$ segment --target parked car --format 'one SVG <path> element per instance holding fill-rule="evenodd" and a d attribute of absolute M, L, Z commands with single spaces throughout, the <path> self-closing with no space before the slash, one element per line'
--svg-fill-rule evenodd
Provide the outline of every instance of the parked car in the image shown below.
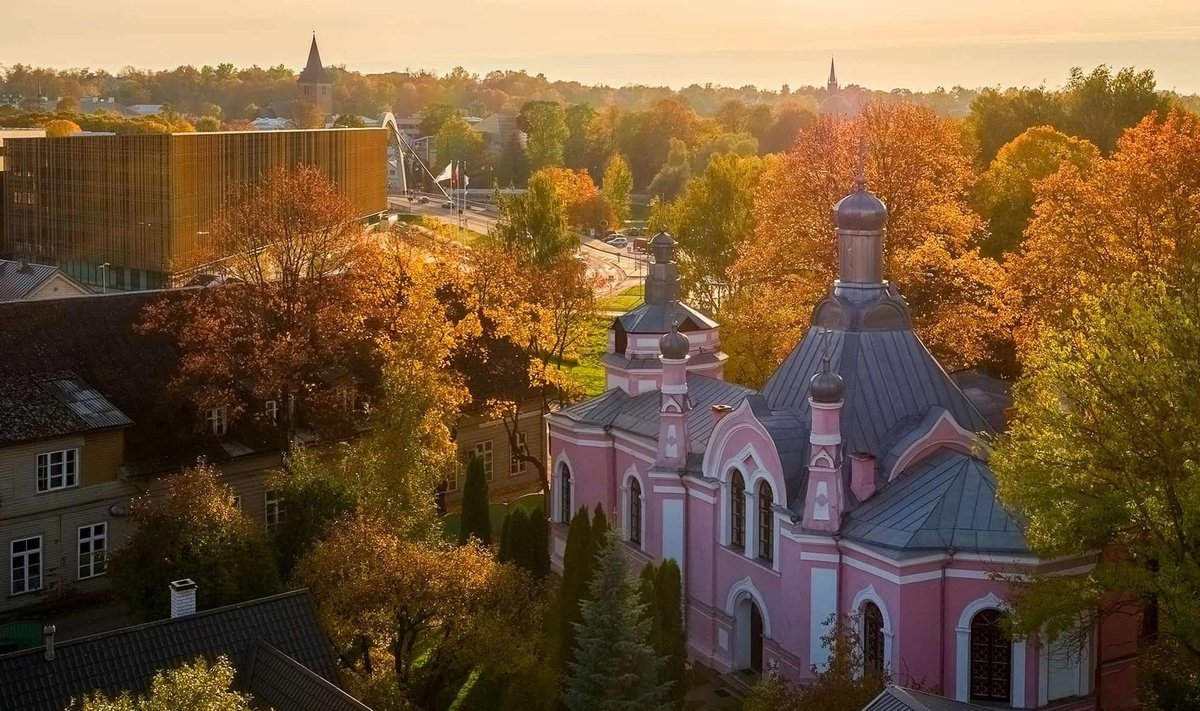
<path fill-rule="evenodd" d="M 607 239 L 606 243 L 616 248 L 623 249 L 627 247 L 628 241 L 626 237 L 622 235 L 617 235 Z"/>
<path fill-rule="evenodd" d="M 640 253 L 649 253 L 649 240 L 645 237 L 638 237 L 633 240 L 633 251 Z"/>
<path fill-rule="evenodd" d="M 417 202 L 420 204 L 425 204 L 429 203 L 429 199 L 428 196 L 426 196 L 422 195 L 417 198 Z"/>
<path fill-rule="evenodd" d="M 442 203 L 442 208 L 447 209 L 452 209 L 454 206 L 452 202 L 447 200 Z"/>
<path fill-rule="evenodd" d="M 635 226 L 627 228 L 627 233 L 632 236 L 643 235 L 645 230 L 640 227 Z"/>

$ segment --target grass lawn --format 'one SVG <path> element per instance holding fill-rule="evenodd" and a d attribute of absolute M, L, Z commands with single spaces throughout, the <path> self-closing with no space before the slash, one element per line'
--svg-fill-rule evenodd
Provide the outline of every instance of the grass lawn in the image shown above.
<path fill-rule="evenodd" d="M 492 504 L 489 511 L 493 533 L 493 540 L 498 540 L 503 524 L 504 518 L 510 507 L 519 507 L 531 512 L 540 505 L 545 512 L 544 496 L 540 492 L 523 496 L 507 504 Z M 461 514 L 455 513 L 442 518 L 443 533 L 448 540 L 456 542 L 461 528 Z"/>
<path fill-rule="evenodd" d="M 421 225 L 435 232 L 438 236 L 458 243 L 471 248 L 486 236 L 483 234 L 454 225 L 446 223 L 431 217 L 425 216 L 422 220 Z"/>
<path fill-rule="evenodd" d="M 644 300 L 644 284 L 640 284 L 630 287 L 616 294 L 600 299 L 598 303 L 598 308 L 602 311 L 628 311 L 640 305 Z"/>
<path fill-rule="evenodd" d="M 605 380 L 604 369 L 601 359 L 607 347 L 607 330 L 612 321 L 611 317 L 599 316 L 590 324 L 587 341 L 580 349 L 581 353 L 577 358 L 565 358 L 562 365 L 582 387 L 584 397 L 593 397 L 603 393 L 605 389 Z"/>

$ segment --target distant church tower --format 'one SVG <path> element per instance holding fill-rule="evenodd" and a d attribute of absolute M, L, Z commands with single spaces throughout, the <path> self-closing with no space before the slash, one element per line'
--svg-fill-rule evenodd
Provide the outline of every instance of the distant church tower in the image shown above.
<path fill-rule="evenodd" d="M 836 75 L 834 62 L 834 58 L 831 57 L 829 77 L 827 83 L 827 91 L 831 92 L 835 92 L 839 90 L 839 86 Z"/>
<path fill-rule="evenodd" d="M 831 57 L 830 67 L 826 94 L 819 107 L 819 112 L 836 116 L 847 117 L 857 113 L 857 108 L 852 105 L 846 92 L 841 89 L 835 71 L 834 59 Z"/>
<path fill-rule="evenodd" d="M 322 64 L 314 32 L 306 66 L 300 74 L 298 80 L 302 100 L 318 107 L 324 116 L 331 116 L 333 112 L 332 105 L 332 83 Z"/>

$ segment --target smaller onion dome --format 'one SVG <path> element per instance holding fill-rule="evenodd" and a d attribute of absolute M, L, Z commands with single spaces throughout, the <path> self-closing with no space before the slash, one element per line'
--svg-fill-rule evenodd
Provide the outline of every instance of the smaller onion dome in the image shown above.
<path fill-rule="evenodd" d="M 661 355 L 664 359 L 679 360 L 686 358 L 690 350 L 690 341 L 688 337 L 674 328 L 670 332 L 662 336 L 659 342 Z"/>
<path fill-rule="evenodd" d="M 660 264 L 665 264 L 673 261 L 673 252 L 677 242 L 666 232 L 660 231 L 651 238 L 649 245 L 654 257 L 654 262 Z"/>
<path fill-rule="evenodd" d="M 810 397 L 814 402 L 831 404 L 842 401 L 844 390 L 844 382 L 841 376 L 830 370 L 828 358 L 824 358 L 822 365 L 822 369 L 813 376 L 810 381 Z"/>
<path fill-rule="evenodd" d="M 833 221 L 836 228 L 840 230 L 867 232 L 882 232 L 888 220 L 888 211 L 886 205 L 866 188 L 865 178 L 861 173 L 856 179 L 855 190 L 835 204 L 833 208 Z"/>

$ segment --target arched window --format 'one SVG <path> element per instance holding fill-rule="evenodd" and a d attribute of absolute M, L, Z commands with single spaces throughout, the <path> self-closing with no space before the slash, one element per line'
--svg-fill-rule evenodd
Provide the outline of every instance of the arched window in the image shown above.
<path fill-rule="evenodd" d="M 568 466 L 565 462 L 560 465 L 559 490 L 559 496 L 560 522 L 566 524 L 570 523 L 572 513 L 571 508 L 571 473 Z"/>
<path fill-rule="evenodd" d="M 759 559 L 769 562 L 773 561 L 773 495 L 769 484 L 764 480 L 759 483 L 758 490 L 758 545 L 757 555 Z"/>
<path fill-rule="evenodd" d="M 883 675 L 885 667 L 884 648 L 883 617 L 879 608 L 874 602 L 866 601 L 861 608 L 862 626 L 862 644 L 865 672 Z"/>
<path fill-rule="evenodd" d="M 635 478 L 630 479 L 628 502 L 629 508 L 629 541 L 639 546 L 642 544 L 642 493 L 639 481 Z"/>
<path fill-rule="evenodd" d="M 970 700 L 1005 702 L 1010 701 L 1012 645 L 1000 624 L 1001 614 L 998 610 L 989 609 L 978 612 L 971 621 L 970 630 Z"/>
<path fill-rule="evenodd" d="M 731 477 L 730 492 L 731 517 L 730 522 L 730 546 L 740 549 L 745 549 L 746 519 L 745 483 L 741 472 L 734 470 Z"/>

